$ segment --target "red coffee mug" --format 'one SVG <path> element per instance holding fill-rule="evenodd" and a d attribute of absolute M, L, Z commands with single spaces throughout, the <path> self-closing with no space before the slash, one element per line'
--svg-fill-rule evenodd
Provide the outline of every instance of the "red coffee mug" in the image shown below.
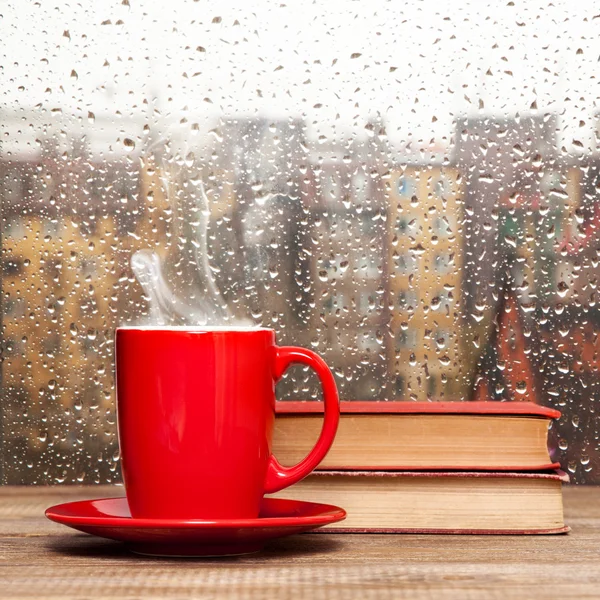
<path fill-rule="evenodd" d="M 257 518 L 262 495 L 278 491 L 299 481 L 311 472 L 326 455 L 334 439 L 339 419 L 339 400 L 333 376 L 324 361 L 313 352 L 301 348 L 276 346 L 274 330 L 186 327 L 125 327 L 116 330 L 116 366 L 118 425 L 121 459 L 126 495 L 132 516 L 137 518 L 178 519 Z M 323 427 L 316 445 L 304 460 L 292 467 L 282 467 L 270 451 L 275 413 L 275 384 L 291 363 L 300 363 L 313 367 L 322 382 L 325 412 Z"/>

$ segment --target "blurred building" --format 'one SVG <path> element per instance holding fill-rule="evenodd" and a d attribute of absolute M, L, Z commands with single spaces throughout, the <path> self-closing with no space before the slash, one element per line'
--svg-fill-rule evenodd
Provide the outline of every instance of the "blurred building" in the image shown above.
<path fill-rule="evenodd" d="M 498 234 L 498 222 L 497 211 L 502 198 L 508 197 L 520 180 L 535 187 L 539 185 L 542 165 L 556 161 L 557 151 L 557 121 L 555 115 L 524 115 L 517 118 L 500 118 L 486 117 L 458 119 L 455 131 L 455 141 L 451 160 L 464 174 L 465 203 L 464 207 L 469 216 L 466 220 L 463 233 L 465 241 L 464 265 L 465 311 L 477 314 L 477 306 L 497 307 L 499 302 L 494 285 L 499 281 L 497 270 Z M 475 338 L 479 333 L 476 323 L 470 323 Z"/>
<path fill-rule="evenodd" d="M 458 119 L 455 131 L 455 140 L 451 161 L 463 173 L 465 220 L 463 230 L 463 304 L 464 376 L 469 386 L 473 387 L 477 370 L 483 368 L 488 341 L 491 337 L 507 280 L 521 289 L 519 294 L 522 299 L 526 291 L 522 281 L 532 282 L 531 276 L 527 279 L 526 259 L 515 254 L 531 252 L 536 242 L 531 231 L 525 231 L 534 219 L 533 211 L 538 211 L 541 205 L 543 180 L 554 179 L 545 170 L 557 170 L 557 120 L 555 115 L 540 114 L 506 118 L 483 117 Z M 527 214 L 527 221 L 523 221 L 522 210 Z"/>
<path fill-rule="evenodd" d="M 342 399 L 372 399 L 384 397 L 387 386 L 385 370 L 388 338 L 386 334 L 385 277 L 385 206 L 379 178 L 370 176 L 369 163 L 346 159 L 341 152 L 321 152 L 313 160 L 306 177 L 306 196 L 308 203 L 310 233 L 303 244 L 308 263 L 305 287 L 309 293 L 309 315 L 305 342 L 321 354 L 334 370 Z"/>
<path fill-rule="evenodd" d="M 389 362 L 388 375 L 394 382 L 393 397 L 416 400 L 439 399 L 460 399 L 465 386 L 461 371 L 462 366 L 463 242 L 463 225 L 464 181 L 459 170 L 453 168 L 404 165 L 393 170 L 390 179 L 388 206 L 387 262 L 389 271 L 389 298 L 391 343 L 388 352 Z"/>
<path fill-rule="evenodd" d="M 600 310 L 598 306 L 597 283 L 600 279 L 600 165 L 596 159 L 586 158 L 578 164 L 565 167 L 561 175 L 562 185 L 553 187 L 550 193 L 559 195 L 549 206 L 555 210 L 555 222 L 549 224 L 554 242 L 552 246 L 553 256 L 547 260 L 548 266 L 537 266 L 547 270 L 551 281 L 541 299 L 541 305 L 535 316 L 535 342 L 534 346 L 544 403 L 556 406 L 564 414 L 554 429 L 554 434 L 557 456 L 578 482 L 592 482 L 598 479 L 595 473 L 600 465 L 600 450 L 597 443 L 600 432 L 595 405 L 600 389 Z"/>
<path fill-rule="evenodd" d="M 94 472 L 99 479 L 110 477 L 117 465 L 111 458 L 117 447 L 116 435 L 109 424 L 114 423 L 112 330 L 126 309 L 118 305 L 122 276 L 121 255 L 130 220 L 135 213 L 137 178 L 124 164 L 95 164 L 80 154 L 67 163 L 57 159 L 52 148 L 47 148 L 38 160 L 0 162 L 2 213 L 2 380 L 3 388 L 4 480 L 13 483 L 33 483 L 47 481 L 48 463 L 52 461 L 51 480 L 83 478 L 85 472 Z"/>

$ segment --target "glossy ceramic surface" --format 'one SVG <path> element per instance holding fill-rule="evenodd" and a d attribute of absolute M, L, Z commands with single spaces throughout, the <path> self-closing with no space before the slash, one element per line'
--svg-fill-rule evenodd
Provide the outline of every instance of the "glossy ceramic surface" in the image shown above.
<path fill-rule="evenodd" d="M 192 519 L 254 518 L 258 516 L 263 494 L 275 492 L 300 480 L 312 471 L 324 457 L 333 442 L 339 418 L 339 401 L 333 377 L 323 360 L 311 351 L 300 348 L 275 346 L 275 333 L 270 329 L 238 330 L 188 328 L 121 328 L 116 331 L 117 396 L 119 437 L 124 481 L 131 514 L 135 517 Z M 275 384 L 292 362 L 306 364 L 314 369 L 322 382 L 325 408 L 324 424 L 319 440 L 308 456 L 296 466 L 287 468 L 280 465 L 271 453 L 272 432 L 275 414 Z"/>
<path fill-rule="evenodd" d="M 231 520 L 167 520 L 135 519 L 131 517 L 126 498 L 105 499 L 74 502 L 58 505 L 47 509 L 46 516 L 51 520 L 93 535 L 125 542 L 130 550 L 142 554 L 162 556 L 218 556 L 244 554 L 258 551 L 270 540 L 313 529 L 345 519 L 346 514 L 343 509 L 329 505 L 298 501 L 266 498 L 262 500 L 259 517 L 255 519 Z"/>

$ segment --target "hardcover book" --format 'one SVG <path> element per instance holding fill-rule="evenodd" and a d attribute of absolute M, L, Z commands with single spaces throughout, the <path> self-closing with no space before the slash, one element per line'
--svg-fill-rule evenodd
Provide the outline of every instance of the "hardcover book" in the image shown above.
<path fill-rule="evenodd" d="M 319 468 L 323 470 L 390 470 L 535 471 L 556 469 L 559 465 L 551 459 L 548 449 L 548 431 L 551 421 L 561 416 L 558 411 L 525 402 L 373 402 L 346 401 L 341 403 L 342 416 L 334 444 Z M 296 402 L 278 402 L 272 450 L 282 464 L 292 465 L 306 455 L 318 437 L 322 422 L 322 403 L 316 401 Z"/>
<path fill-rule="evenodd" d="M 564 523 L 561 484 L 569 478 L 562 472 L 538 473 L 428 472 L 323 471 L 315 472 L 299 483 L 275 495 L 277 497 L 319 502 L 327 502 L 344 507 L 347 512 L 347 520 L 327 527 L 325 531 L 351 532 L 475 534 L 547 534 L 564 533 L 570 530 Z"/>

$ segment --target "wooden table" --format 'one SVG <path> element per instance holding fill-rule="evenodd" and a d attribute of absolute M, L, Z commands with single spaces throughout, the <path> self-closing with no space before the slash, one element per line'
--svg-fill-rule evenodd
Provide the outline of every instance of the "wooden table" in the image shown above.
<path fill-rule="evenodd" d="M 202 560 L 151 559 L 131 555 L 119 543 L 91 537 L 47 521 L 42 515 L 45 507 L 63 501 L 122 494 L 122 488 L 20 488 L 0 487 L 0 599 L 31 598 L 81 599 L 86 598 L 231 598 L 247 600 L 301 598 L 309 600 L 357 598 L 363 600 L 393 598 L 414 599 L 528 598 L 600 598 L 600 489 L 592 487 L 565 487 L 566 518 L 573 530 L 569 535 L 540 537 L 308 534 L 273 542 L 260 554 L 239 558 Z"/>

